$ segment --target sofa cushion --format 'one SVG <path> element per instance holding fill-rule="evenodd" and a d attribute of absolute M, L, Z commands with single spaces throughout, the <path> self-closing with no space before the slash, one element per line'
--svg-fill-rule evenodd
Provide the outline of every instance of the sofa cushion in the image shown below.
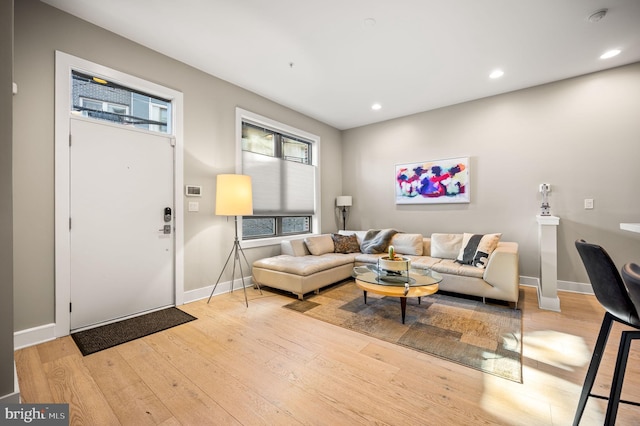
<path fill-rule="evenodd" d="M 395 252 L 399 254 L 412 255 L 420 256 L 423 255 L 423 238 L 422 234 L 396 233 L 392 238 L 389 245 L 393 245 Z"/>
<path fill-rule="evenodd" d="M 471 265 L 480 268 L 485 268 L 490 255 L 496 248 L 501 236 L 501 233 L 491 234 L 475 234 L 465 233 L 463 236 L 462 246 L 457 257 L 456 262 L 467 265 Z"/>
<path fill-rule="evenodd" d="M 346 254 L 331 253 L 315 256 L 303 256 L 297 257 L 286 255 L 280 255 L 268 258 L 258 260 L 253 263 L 253 268 L 259 268 L 286 273 L 302 276 L 306 276 L 354 262 L 355 254 Z"/>
<path fill-rule="evenodd" d="M 311 254 L 316 256 L 328 253 L 334 253 L 334 245 L 333 240 L 330 235 L 326 234 L 322 235 L 304 238 L 304 241 L 308 249 Z"/>
<path fill-rule="evenodd" d="M 334 245 L 334 252 L 339 253 L 360 253 L 360 246 L 358 241 L 356 235 L 348 235 L 332 234 L 331 237 L 333 241 Z"/>
<path fill-rule="evenodd" d="M 458 256 L 462 246 L 463 234 L 455 234 L 435 233 L 431 235 L 431 248 L 430 255 L 433 257 L 445 259 L 451 259 L 455 260 Z"/>
<path fill-rule="evenodd" d="M 411 259 L 411 267 L 419 269 L 433 269 L 434 265 L 442 261 L 442 259 L 428 256 L 420 256 Z"/>
<path fill-rule="evenodd" d="M 468 265 L 464 265 L 459 263 L 455 260 L 447 259 L 441 259 L 441 261 L 436 263 L 432 265 L 430 269 L 440 273 L 448 274 L 452 275 L 465 276 L 477 278 L 483 278 L 484 269 Z"/>
<path fill-rule="evenodd" d="M 379 254 L 375 254 L 361 253 L 356 255 L 355 260 L 357 262 L 365 264 L 377 264 L 378 259 L 387 255 L 385 253 Z"/>
<path fill-rule="evenodd" d="M 281 241 L 281 254 L 285 254 L 293 256 L 300 256 L 311 255 L 305 243 L 303 238 L 299 238 L 301 239 L 285 240 Z"/>

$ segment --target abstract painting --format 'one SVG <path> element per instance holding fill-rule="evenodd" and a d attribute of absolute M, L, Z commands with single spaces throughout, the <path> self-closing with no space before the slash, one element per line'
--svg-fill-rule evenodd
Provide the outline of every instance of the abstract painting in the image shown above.
<path fill-rule="evenodd" d="M 396 204 L 429 204 L 452 203 L 470 203 L 469 178 L 469 157 L 456 158 L 397 165 L 395 169 L 395 182 Z"/>

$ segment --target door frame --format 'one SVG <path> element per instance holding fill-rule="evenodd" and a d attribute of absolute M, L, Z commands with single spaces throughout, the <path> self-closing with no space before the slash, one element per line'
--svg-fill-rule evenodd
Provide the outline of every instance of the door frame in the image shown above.
<path fill-rule="evenodd" d="M 174 166 L 174 266 L 174 301 L 176 306 L 184 304 L 184 222 L 182 193 L 183 183 L 183 99 L 182 93 L 80 58 L 56 50 L 55 55 L 55 130 L 54 141 L 55 165 L 54 178 L 55 200 L 54 204 L 55 264 L 55 320 L 54 331 L 55 337 L 70 335 L 70 321 L 71 283 L 70 274 L 71 270 L 70 257 L 71 252 L 69 222 L 70 214 L 70 155 L 69 144 L 71 104 L 71 70 L 78 70 L 103 77 L 108 80 L 116 81 L 126 86 L 172 101 L 173 135 L 166 135 L 175 139 Z"/>

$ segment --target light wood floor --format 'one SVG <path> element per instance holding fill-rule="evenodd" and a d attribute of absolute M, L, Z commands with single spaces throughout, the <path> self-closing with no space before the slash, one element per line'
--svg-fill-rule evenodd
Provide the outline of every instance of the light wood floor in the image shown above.
<path fill-rule="evenodd" d="M 15 352 L 21 395 L 25 403 L 70 403 L 71 424 L 100 425 L 132 424 L 193 425 L 345 425 L 368 424 L 407 425 L 570 425 L 603 312 L 595 297 L 561 292 L 561 313 L 538 310 L 535 288 L 523 288 L 524 298 L 520 304 L 523 311 L 524 352 L 522 385 L 309 318 L 281 307 L 295 298 L 264 291 L 262 296 L 252 288 L 247 290 L 251 298 L 247 309 L 241 291 L 185 305 L 181 308 L 199 318 L 195 321 L 83 358 L 69 336 Z M 621 326 L 615 324 L 595 388 L 600 394 L 608 394 Z M 640 402 L 640 347 L 634 342 L 623 391 L 623 398 Z M 603 424 L 604 402 L 590 398 L 582 425 Z M 621 404 L 617 425 L 637 425 L 640 421 L 640 408 Z"/>

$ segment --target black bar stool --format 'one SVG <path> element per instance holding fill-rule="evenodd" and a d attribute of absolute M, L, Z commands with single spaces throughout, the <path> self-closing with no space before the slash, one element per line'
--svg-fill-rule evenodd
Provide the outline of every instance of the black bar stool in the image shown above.
<path fill-rule="evenodd" d="M 622 333 L 610 394 L 608 398 L 591 393 L 596 376 L 613 322 L 615 321 L 634 328 L 640 330 L 640 320 L 639 315 L 640 305 L 634 304 L 615 265 L 606 251 L 600 246 L 588 243 L 583 240 L 579 240 L 575 243 L 592 285 L 595 296 L 606 311 L 586 376 L 573 423 L 574 426 L 578 425 L 584 411 L 588 398 L 593 397 L 608 400 L 604 424 L 614 426 L 619 403 L 625 403 L 640 406 L 638 403 L 621 400 L 620 397 L 631 341 L 640 338 L 640 331 L 624 331 Z M 638 293 L 640 296 L 640 281 L 638 281 Z"/>

